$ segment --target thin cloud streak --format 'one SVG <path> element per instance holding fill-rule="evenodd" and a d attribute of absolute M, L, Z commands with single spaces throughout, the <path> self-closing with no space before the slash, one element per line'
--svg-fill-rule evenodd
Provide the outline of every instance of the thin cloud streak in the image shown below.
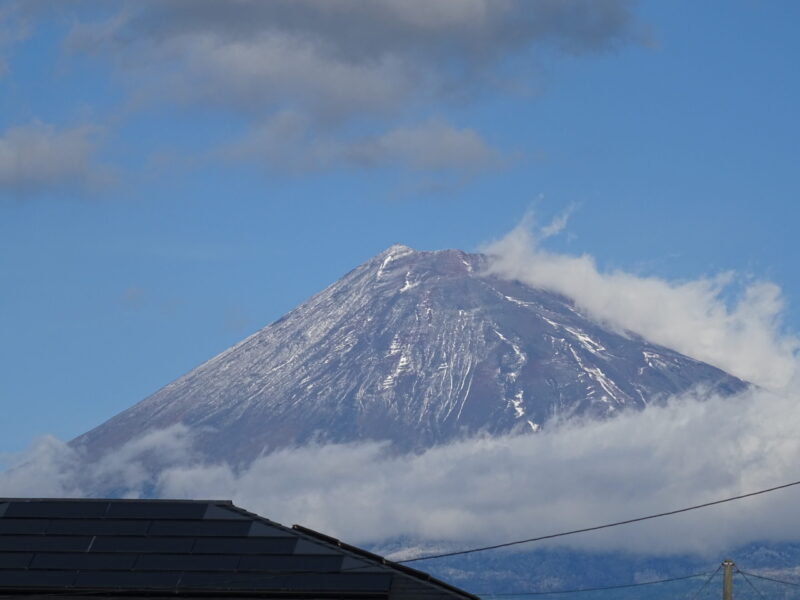
<path fill-rule="evenodd" d="M 219 154 L 222 158 L 235 160 L 248 157 L 263 163 L 266 169 L 298 173 L 328 170 L 343 166 L 360 169 L 393 167 L 409 171 L 424 171 L 457 172 L 463 170 L 474 172 L 501 166 L 509 161 L 499 151 L 489 146 L 474 129 L 455 127 L 440 118 L 406 127 L 399 127 L 374 136 L 343 139 L 335 135 L 317 135 L 306 118 L 296 112 L 284 112 L 272 119 L 263 127 L 253 132 L 244 139 L 222 150 Z"/>
<path fill-rule="evenodd" d="M 8 128 L 0 137 L 0 190 L 22 196 L 66 188 L 72 188 L 85 191 L 110 184 L 114 178 L 112 169 L 93 160 L 97 145 L 98 128 L 90 125 L 61 129 L 39 122 L 34 122 L 28 125 Z"/>
<path fill-rule="evenodd" d="M 31 27 L 30 23 L 18 6 L 12 5 L 0 6 L 0 81 L 9 74 L 9 69 L 8 60 L 12 53 L 12 49 L 14 45 L 26 39 L 30 34 Z"/>

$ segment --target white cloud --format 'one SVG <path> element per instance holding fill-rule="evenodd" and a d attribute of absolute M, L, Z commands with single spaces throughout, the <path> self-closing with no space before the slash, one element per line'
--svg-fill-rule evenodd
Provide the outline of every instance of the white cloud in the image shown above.
<path fill-rule="evenodd" d="M 793 430 L 800 414 L 796 400 L 755 392 L 732 399 L 716 399 L 706 403 L 689 398 L 608 421 L 574 424 L 539 435 L 469 440 L 414 455 L 391 456 L 378 444 L 314 447 L 279 452 L 259 459 L 241 472 L 222 466 L 168 469 L 160 475 L 158 488 L 163 496 L 212 496 L 226 493 L 242 504 L 280 521 L 297 522 L 363 544 L 401 535 L 447 543 L 457 546 L 503 542 L 664 511 L 763 488 L 795 479 L 794 465 L 800 442 Z M 754 540 L 798 540 L 800 527 L 792 517 L 797 497 L 792 490 L 738 504 L 639 525 L 565 539 L 559 542 L 576 548 L 661 553 L 684 552 L 712 553 Z"/>
<path fill-rule="evenodd" d="M 541 248 L 531 231 L 530 220 L 526 219 L 508 235 L 483 249 L 492 257 L 490 270 L 496 274 L 557 292 L 573 299 L 579 308 L 594 318 L 620 330 L 633 332 L 647 339 L 718 367 L 745 380 L 773 389 L 785 388 L 797 375 L 796 360 L 800 342 L 796 336 L 783 331 L 781 321 L 784 305 L 780 288 L 769 281 L 745 281 L 729 273 L 680 282 L 671 282 L 655 277 L 642 277 L 621 271 L 601 272 L 592 257 L 587 255 L 575 256 L 551 253 Z M 737 298 L 729 299 L 738 286 L 742 286 Z"/>
<path fill-rule="evenodd" d="M 115 492 L 128 497 L 136 497 L 151 487 L 156 473 L 167 465 L 188 464 L 193 460 L 191 431 L 184 426 L 178 425 L 146 434 L 101 457 L 94 457 L 89 466 L 79 450 L 51 436 L 45 436 L 35 441 L 28 451 L 17 457 L 7 470 L 0 474 L 0 488 L 5 496 L 32 497 L 91 497 L 103 492 Z"/>
<path fill-rule="evenodd" d="M 84 491 L 78 484 L 75 478 L 76 466 L 79 460 L 77 453 L 65 443 L 51 436 L 43 436 L 34 442 L 29 450 L 18 457 L 8 456 L 4 457 L 4 466 L 10 467 L 0 474 L 0 487 L 5 497 L 75 497 L 85 495 Z"/>
<path fill-rule="evenodd" d="M 572 204 L 557 215 L 546 225 L 541 228 L 538 236 L 540 240 L 543 240 L 557 235 L 563 231 L 567 225 L 569 220 L 576 208 L 576 204 Z"/>
<path fill-rule="evenodd" d="M 108 489 L 129 497 L 154 494 L 164 497 L 231 498 L 239 505 L 285 524 L 300 523 L 361 545 L 399 536 L 454 547 L 502 542 L 655 513 L 761 489 L 797 479 L 796 460 L 800 447 L 796 430 L 800 409 L 796 395 L 776 395 L 753 389 L 737 397 L 701 401 L 689 396 L 610 420 L 567 424 L 536 435 L 466 440 L 413 455 L 392 455 L 379 443 L 317 446 L 283 450 L 260 458 L 244 468 L 201 463 L 193 456 L 191 432 L 182 426 L 156 432 L 130 443 L 87 467 L 73 449 L 50 438 L 38 444 L 20 467 L 0 475 L 2 494 L 47 496 L 92 495 Z M 701 511 L 559 540 L 558 544 L 589 550 L 619 550 L 658 554 L 687 552 L 714 554 L 751 541 L 790 541 L 800 539 L 800 524 L 795 517 L 798 490 L 790 489 Z"/>
<path fill-rule="evenodd" d="M 29 125 L 12 127 L 6 130 L 0 138 L 0 190 L 23 194 L 40 192 L 67 187 L 90 188 L 110 182 L 112 178 L 110 168 L 95 163 L 93 158 L 98 130 L 91 126 L 82 126 L 58 130 L 52 126 L 36 122 Z"/>

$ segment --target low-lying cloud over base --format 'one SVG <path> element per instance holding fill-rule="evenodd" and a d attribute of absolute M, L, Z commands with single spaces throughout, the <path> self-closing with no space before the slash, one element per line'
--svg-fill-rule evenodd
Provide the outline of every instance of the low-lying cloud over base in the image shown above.
<path fill-rule="evenodd" d="M 375 543 L 389 538 L 424 539 L 455 547 L 507 541 L 640 516 L 731 496 L 798 479 L 797 459 L 800 449 L 795 423 L 800 422 L 800 408 L 794 398 L 752 390 L 736 397 L 701 401 L 690 396 L 606 421 L 563 424 L 540 434 L 466 440 L 413 455 L 391 455 L 381 443 L 315 446 L 285 450 L 265 456 L 242 468 L 203 462 L 193 457 L 191 432 L 182 426 L 153 433 L 91 463 L 78 450 L 51 438 L 40 440 L 15 469 L 0 475 L 0 488 L 5 496 L 82 496 L 112 493 L 116 495 L 233 499 L 239 505 L 285 524 L 300 523 L 356 543 Z M 795 518 L 798 489 L 788 490 L 663 519 L 562 539 L 558 544 L 590 550 L 620 550 L 651 553 L 715 553 L 752 540 L 784 541 L 800 539 L 800 523 Z"/>

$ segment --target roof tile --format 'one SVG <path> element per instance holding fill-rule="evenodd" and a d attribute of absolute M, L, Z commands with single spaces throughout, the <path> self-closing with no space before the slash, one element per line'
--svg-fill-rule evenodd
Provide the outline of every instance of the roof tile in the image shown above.
<path fill-rule="evenodd" d="M 152 500 L 0 499 L 0 594 L 12 592 L 18 598 L 46 593 L 95 594 L 116 591 L 136 598 L 167 590 L 172 597 L 213 591 L 277 596 L 300 595 L 332 600 L 346 596 L 375 600 L 478 600 L 473 596 L 426 575 L 299 525 L 290 529 L 223 501 Z"/>

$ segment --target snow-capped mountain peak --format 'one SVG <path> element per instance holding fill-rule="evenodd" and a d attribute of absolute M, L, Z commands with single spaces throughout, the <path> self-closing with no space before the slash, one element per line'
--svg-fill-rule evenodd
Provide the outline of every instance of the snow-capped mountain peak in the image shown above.
<path fill-rule="evenodd" d="M 567 298 L 487 274 L 487 257 L 455 250 L 426 252 L 395 243 L 289 313 L 73 442 L 101 451 L 152 429 L 183 423 L 195 428 L 202 445 L 209 453 L 237 462 L 252 459 L 266 451 L 310 441 L 389 440 L 397 450 L 416 450 L 476 433 L 536 432 L 551 421 L 576 416 L 608 417 L 622 410 L 638 408 L 701 384 L 710 391 L 733 393 L 747 384 L 717 369 L 667 349 L 611 331 L 581 315 Z"/>

